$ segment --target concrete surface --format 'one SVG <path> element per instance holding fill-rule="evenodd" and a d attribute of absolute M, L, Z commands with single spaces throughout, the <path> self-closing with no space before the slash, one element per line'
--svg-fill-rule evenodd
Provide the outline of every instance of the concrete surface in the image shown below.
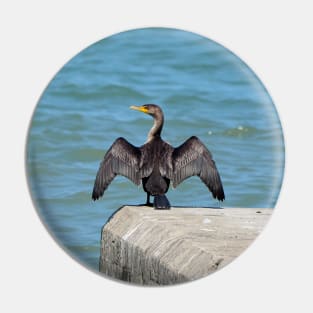
<path fill-rule="evenodd" d="M 143 285 L 167 285 L 190 281 L 203 277 L 226 265 L 238 256 L 247 248 L 260 232 L 272 214 L 273 209 L 227 208 L 223 209 L 205 208 L 185 208 L 175 207 L 168 210 L 155 210 L 151 207 L 139 206 L 125 206 L 116 212 L 102 229 L 100 264 L 100 272 L 117 279 Z"/>

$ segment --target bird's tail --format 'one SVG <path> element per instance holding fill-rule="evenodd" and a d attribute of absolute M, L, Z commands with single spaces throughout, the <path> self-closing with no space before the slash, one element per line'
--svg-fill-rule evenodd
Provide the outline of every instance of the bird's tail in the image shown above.
<path fill-rule="evenodd" d="M 153 205 L 155 209 L 170 209 L 171 205 L 170 205 L 169 201 L 165 195 L 158 195 L 154 196 L 154 201 Z"/>

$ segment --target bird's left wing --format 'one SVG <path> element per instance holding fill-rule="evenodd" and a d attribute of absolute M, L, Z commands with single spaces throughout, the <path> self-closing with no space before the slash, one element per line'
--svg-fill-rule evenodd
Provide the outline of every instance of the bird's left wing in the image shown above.
<path fill-rule="evenodd" d="M 173 169 L 171 176 L 173 187 L 175 187 L 189 177 L 197 175 L 209 189 L 212 193 L 213 197 L 221 201 L 225 199 L 224 191 L 220 177 L 214 161 L 210 152 L 205 146 L 197 137 L 193 136 L 188 139 L 180 146 L 174 149 L 172 153 L 172 159 Z"/>
<path fill-rule="evenodd" d="M 100 165 L 95 181 L 92 195 L 92 199 L 95 200 L 99 199 L 107 188 L 116 175 L 121 175 L 126 177 L 130 180 L 137 185 L 140 185 L 141 181 L 140 169 L 139 168 L 141 153 L 139 149 L 131 144 L 123 138 L 118 138 L 112 145 L 109 149 L 105 155 L 103 160 Z"/>

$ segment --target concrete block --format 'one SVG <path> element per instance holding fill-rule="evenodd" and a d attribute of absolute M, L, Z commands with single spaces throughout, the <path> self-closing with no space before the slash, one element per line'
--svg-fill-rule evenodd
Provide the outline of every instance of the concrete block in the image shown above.
<path fill-rule="evenodd" d="M 143 285 L 167 285 L 191 281 L 206 276 L 228 264 L 238 256 L 250 245 L 266 224 L 274 209 L 228 208 L 223 209 L 174 207 L 169 210 L 156 210 L 150 207 L 142 206 L 124 206 L 114 214 L 102 229 L 100 263 L 100 272 L 117 279 Z"/>

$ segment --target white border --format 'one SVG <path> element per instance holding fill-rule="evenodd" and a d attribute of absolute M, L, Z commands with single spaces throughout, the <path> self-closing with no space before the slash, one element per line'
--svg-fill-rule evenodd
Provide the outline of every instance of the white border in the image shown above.
<path fill-rule="evenodd" d="M 1 222 L 1 280 L 2 298 L 0 308 L 2 312 L 17 312 L 21 311 L 42 312 L 68 311 L 82 312 L 100 310 L 147 312 L 171 311 L 186 312 L 201 310 L 216 312 L 287 312 L 291 311 L 312 312 L 311 292 L 305 284 L 307 277 L 312 279 L 312 209 L 311 198 L 312 153 L 311 92 L 312 78 L 308 68 L 312 68 L 311 19 L 309 1 L 298 1 L 291 4 L 281 1 L 191 1 L 187 3 L 177 0 L 167 1 L 159 0 L 152 3 L 148 1 L 60 1 L 40 2 L 32 0 L 22 3 L 10 2 L 1 9 L 1 127 L 1 191 L 2 197 Z M 204 279 L 181 286 L 160 288 L 141 288 L 118 283 L 91 273 L 66 255 L 48 234 L 38 218 L 29 196 L 24 173 L 24 159 L 25 137 L 36 102 L 54 74 L 73 56 L 92 43 L 116 32 L 146 26 L 159 26 L 180 28 L 204 35 L 228 48 L 244 60 L 257 74 L 268 89 L 278 109 L 284 130 L 286 142 L 286 172 L 282 190 L 275 213 L 269 224 L 254 244 L 234 262 L 222 270 Z"/>

